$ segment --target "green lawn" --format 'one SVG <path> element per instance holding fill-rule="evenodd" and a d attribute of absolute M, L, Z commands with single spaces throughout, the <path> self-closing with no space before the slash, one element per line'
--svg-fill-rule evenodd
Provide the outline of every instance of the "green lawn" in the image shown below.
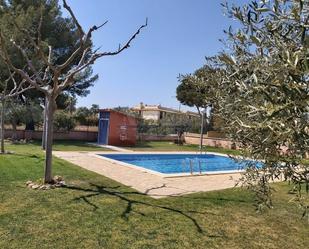
<path fill-rule="evenodd" d="M 109 248 L 113 249 L 138 248 L 173 248 L 177 249 L 182 248 L 253 248 L 307 248 L 309 241 L 309 226 L 305 221 L 300 219 L 301 214 L 297 207 L 285 202 L 292 197 L 287 194 L 289 187 L 284 184 L 274 185 L 277 191 L 274 199 L 275 208 L 262 214 L 255 213 L 253 205 L 253 196 L 244 190 L 234 189 L 204 193 L 193 194 L 181 197 L 173 197 L 155 200 L 121 184 L 58 159 L 54 159 L 54 174 L 62 175 L 69 185 L 65 188 L 46 191 L 26 189 L 25 181 L 39 179 L 43 174 L 42 164 L 44 160 L 38 145 L 32 144 L 25 145 L 9 146 L 17 154 L 7 155 L 0 155 L 0 248 L 41 248 Z"/>
<path fill-rule="evenodd" d="M 132 147 L 128 147 L 128 149 L 130 149 L 138 151 L 194 151 L 198 152 L 199 150 L 199 146 L 197 145 L 192 145 L 186 144 L 181 146 L 177 145 L 172 142 L 160 141 L 148 141 L 146 142 L 139 142 L 136 146 Z M 211 152 L 224 153 L 224 154 L 239 155 L 239 151 L 230 149 L 217 148 L 217 147 L 204 146 L 203 151 Z"/>
<path fill-rule="evenodd" d="M 53 149 L 56 151 L 111 151 L 108 149 L 104 148 L 90 144 L 86 142 L 80 141 L 73 141 L 59 140 L 55 140 L 53 145 Z M 33 148 L 30 146 L 39 146 L 41 145 L 41 141 L 35 140 L 37 141 L 33 141 L 30 143 L 28 143 L 26 147 L 31 148 Z M 16 148 L 16 145 L 7 144 L 6 149 L 7 150 L 13 150 L 13 152 Z"/>

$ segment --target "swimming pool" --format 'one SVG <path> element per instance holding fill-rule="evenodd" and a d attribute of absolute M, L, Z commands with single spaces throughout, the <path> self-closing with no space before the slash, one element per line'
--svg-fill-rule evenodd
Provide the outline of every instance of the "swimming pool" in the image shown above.
<path fill-rule="evenodd" d="M 248 161 L 244 162 L 237 162 L 231 158 L 224 156 L 217 155 L 211 154 L 101 154 L 100 156 L 110 159 L 119 161 L 128 164 L 144 168 L 150 170 L 165 174 L 191 173 L 195 174 L 197 173 L 201 173 L 229 171 L 235 171 L 244 170 Z"/>

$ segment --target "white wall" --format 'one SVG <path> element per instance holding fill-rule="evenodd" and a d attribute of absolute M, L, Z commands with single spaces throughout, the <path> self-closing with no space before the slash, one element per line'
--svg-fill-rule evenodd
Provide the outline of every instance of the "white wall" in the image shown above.
<path fill-rule="evenodd" d="M 146 120 L 154 120 L 156 121 L 160 119 L 160 111 L 142 111 L 142 117 Z"/>

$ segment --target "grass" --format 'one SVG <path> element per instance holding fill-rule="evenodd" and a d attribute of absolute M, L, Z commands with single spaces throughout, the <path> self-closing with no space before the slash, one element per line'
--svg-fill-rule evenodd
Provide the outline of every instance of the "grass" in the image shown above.
<path fill-rule="evenodd" d="M 111 151 L 108 149 L 93 145 L 83 141 L 75 141 L 59 140 L 55 140 L 53 146 L 53 150 L 58 151 Z M 29 143 L 27 145 L 30 149 L 32 145 L 37 147 L 41 145 L 41 141 L 36 140 Z M 7 144 L 6 149 L 7 150 L 13 150 L 17 147 L 15 145 Z M 30 148 L 29 146 L 30 144 Z"/>
<path fill-rule="evenodd" d="M 199 146 L 197 145 L 191 145 L 187 144 L 180 146 L 172 142 L 162 141 L 147 141 L 143 142 L 139 142 L 136 146 L 132 147 L 128 147 L 128 149 L 131 149 L 137 151 L 193 151 L 198 152 L 199 150 Z M 240 154 L 240 152 L 236 150 L 220 148 L 216 147 L 204 146 L 202 151 L 213 152 L 221 153 L 225 154 L 238 155 Z"/>
<path fill-rule="evenodd" d="M 30 190 L 25 187 L 25 181 L 30 180 L 36 180 L 43 175 L 43 155 L 37 144 L 9 146 L 17 153 L 9 155 L 0 155 L 0 248 L 41 248 L 110 248 L 115 249 L 160 248 L 164 249 L 201 248 L 248 248 L 252 249 L 257 248 L 307 248 L 309 241 L 309 228 L 308 223 L 301 219 L 301 212 L 292 204 L 286 202 L 292 197 L 287 194 L 289 187 L 285 184 L 275 184 L 276 191 L 274 202 L 275 208 L 262 214 L 255 213 L 253 205 L 255 199 L 249 192 L 239 189 L 231 189 L 227 190 L 193 194 L 181 197 L 173 197 L 156 200 L 107 178 L 85 170 L 59 159 L 54 159 L 54 174 L 63 175 L 69 187 L 46 191 Z"/>

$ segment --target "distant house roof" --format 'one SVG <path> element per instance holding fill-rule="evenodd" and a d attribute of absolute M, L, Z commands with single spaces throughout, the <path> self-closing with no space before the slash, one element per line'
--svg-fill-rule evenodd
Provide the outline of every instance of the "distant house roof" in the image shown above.
<path fill-rule="evenodd" d="M 118 111 L 113 109 L 107 108 L 105 109 L 100 109 L 99 112 L 105 112 L 116 113 L 126 116 L 131 117 L 137 119 L 136 116 L 132 115 L 134 114 Z"/>
<path fill-rule="evenodd" d="M 170 113 L 181 114 L 187 114 L 187 115 L 199 117 L 199 114 L 194 112 L 189 111 L 185 112 L 177 110 L 172 108 L 164 107 L 160 105 L 149 105 L 141 103 L 132 108 L 132 110 L 137 111 L 162 111 Z"/>

